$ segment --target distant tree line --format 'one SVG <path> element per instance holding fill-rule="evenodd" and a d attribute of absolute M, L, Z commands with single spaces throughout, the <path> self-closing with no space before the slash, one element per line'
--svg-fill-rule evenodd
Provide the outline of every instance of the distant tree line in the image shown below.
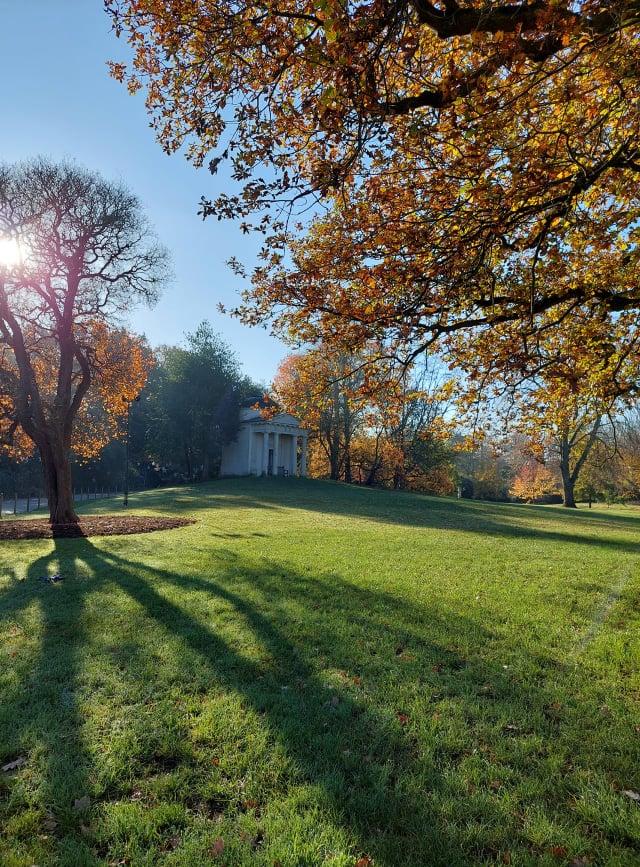
<path fill-rule="evenodd" d="M 605 413 L 578 402 L 571 417 L 536 397 L 526 412 L 522 402 L 526 389 L 507 399 L 494 378 L 491 394 L 470 410 L 469 394 L 478 395 L 456 371 L 453 377 L 440 359 L 432 358 L 407 368 L 385 359 L 374 345 L 368 350 L 376 359 L 323 346 L 284 358 L 273 382 L 272 393 L 279 407 L 297 416 L 309 431 L 308 475 L 367 486 L 485 500 L 535 503 L 640 501 L 640 411 L 623 404 Z M 183 346 L 166 345 L 146 350 L 151 371 L 142 392 L 127 401 L 128 414 L 121 417 L 120 430 L 95 457 L 72 451 L 72 474 L 76 493 L 123 489 L 126 468 L 131 489 L 196 482 L 218 477 L 222 449 L 238 435 L 240 407 L 252 396 L 266 390 L 242 374 L 237 357 L 206 321 L 186 336 Z M 0 491 L 6 496 L 36 496 L 43 491 L 42 467 L 38 454 L 19 459 L 0 456 Z M 88 414 L 99 415 L 102 407 L 89 403 Z"/>
<path fill-rule="evenodd" d="M 262 391 L 261 387 L 243 375 L 234 353 L 214 331 L 207 321 L 186 337 L 184 346 L 163 345 L 153 351 L 146 348 L 153 366 L 144 389 L 132 399 L 127 400 L 129 413 L 121 418 L 119 431 L 102 449 L 98 455 L 88 458 L 72 450 L 72 475 L 75 491 L 122 490 L 125 476 L 125 441 L 129 436 L 128 461 L 129 483 L 134 489 L 210 479 L 218 475 L 222 447 L 234 439 L 238 431 L 240 406 L 248 397 Z M 23 460 L 0 457 L 0 491 L 6 495 L 33 496 L 43 491 L 42 463 L 36 454 Z"/>
<path fill-rule="evenodd" d="M 350 352 L 325 345 L 285 358 L 274 380 L 274 394 L 283 407 L 301 418 L 303 425 L 311 430 L 308 466 L 311 476 L 359 484 L 486 500 L 575 505 L 577 500 L 606 502 L 640 500 L 640 417 L 632 400 L 622 395 L 602 401 L 571 383 L 571 391 L 554 393 L 538 375 L 517 382 L 493 370 L 481 381 L 472 381 L 434 355 L 408 367 L 386 356 L 383 347 L 372 343 L 365 352 Z"/>

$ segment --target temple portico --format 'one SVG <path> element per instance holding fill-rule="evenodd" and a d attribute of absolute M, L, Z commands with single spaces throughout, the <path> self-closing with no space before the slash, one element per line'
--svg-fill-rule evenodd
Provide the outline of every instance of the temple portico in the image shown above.
<path fill-rule="evenodd" d="M 265 475 L 298 476 L 306 476 L 306 460 L 308 431 L 301 429 L 299 419 L 283 412 L 272 417 L 264 417 L 258 409 L 252 408 L 242 408 L 240 429 L 236 441 L 226 446 L 223 450 L 220 474 L 224 476 L 261 476 Z"/>

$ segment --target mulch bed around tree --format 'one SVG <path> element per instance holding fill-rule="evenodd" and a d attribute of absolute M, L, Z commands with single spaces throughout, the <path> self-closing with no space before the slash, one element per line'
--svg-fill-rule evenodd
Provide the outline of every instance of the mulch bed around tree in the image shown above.
<path fill-rule="evenodd" d="M 46 519 L 0 520 L 0 540 L 19 540 L 49 538 L 82 537 L 137 534 L 177 528 L 194 523 L 196 521 L 180 518 L 125 515 L 121 516 L 82 516 L 79 524 L 65 524 L 52 526 Z"/>

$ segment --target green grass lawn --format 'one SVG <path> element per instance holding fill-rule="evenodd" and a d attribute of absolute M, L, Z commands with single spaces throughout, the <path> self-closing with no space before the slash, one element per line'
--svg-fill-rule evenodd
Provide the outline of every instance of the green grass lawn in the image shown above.
<path fill-rule="evenodd" d="M 138 512 L 193 517 L 197 523 L 177 530 L 135 536 L 5 542 L 0 550 L 0 860 L 3 867 L 83 867 L 87 865 L 262 865 L 266 867 L 472 865 L 640 865 L 640 646 L 640 513 L 630 510 L 569 510 L 436 499 L 294 479 L 252 479 L 135 495 L 130 504 Z M 85 510 L 122 509 L 115 501 L 86 503 Z M 64 579 L 55 585 L 37 579 L 56 572 Z"/>

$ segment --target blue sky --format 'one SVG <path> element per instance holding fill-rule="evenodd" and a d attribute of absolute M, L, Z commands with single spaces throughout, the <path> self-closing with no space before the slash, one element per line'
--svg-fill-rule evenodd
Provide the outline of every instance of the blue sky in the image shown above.
<path fill-rule="evenodd" d="M 197 215 L 199 197 L 215 195 L 214 180 L 206 169 L 197 170 L 180 155 L 166 156 L 155 140 L 141 96 L 133 97 L 108 75 L 106 61 L 127 59 L 126 45 L 114 37 L 101 0 L 0 0 L 0 71 L 2 115 L 1 161 L 9 163 L 43 154 L 54 160 L 69 158 L 109 179 L 122 181 L 138 196 L 156 233 L 172 254 L 175 278 L 156 307 L 133 312 L 129 324 L 134 331 L 145 334 L 153 347 L 163 343 L 177 345 L 206 318 L 237 355 L 244 373 L 267 386 L 288 348 L 261 329 L 250 329 L 216 311 L 217 304 L 234 305 L 241 284 L 224 263 L 233 254 L 246 263 L 252 264 L 252 243 L 235 224 L 201 220 Z"/>

